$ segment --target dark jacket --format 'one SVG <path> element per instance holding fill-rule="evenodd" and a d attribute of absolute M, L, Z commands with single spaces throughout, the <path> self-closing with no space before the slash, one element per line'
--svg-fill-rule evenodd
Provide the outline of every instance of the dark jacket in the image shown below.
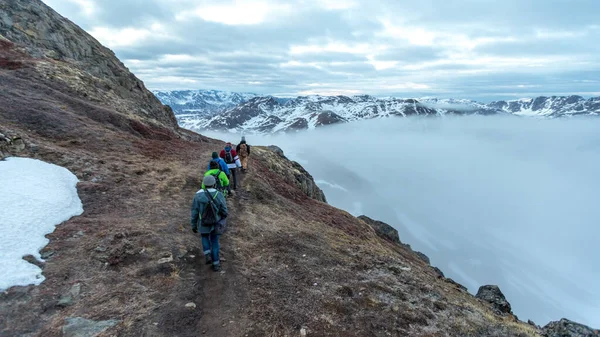
<path fill-rule="evenodd" d="M 248 155 L 250 155 L 250 150 L 251 146 L 250 145 L 245 142 L 247 141 L 241 141 L 236 147 L 236 151 L 239 155 L 240 149 L 240 145 L 242 144 L 246 144 Z"/>
<path fill-rule="evenodd" d="M 209 201 L 207 196 L 205 190 L 200 190 L 195 194 L 191 211 L 191 228 L 194 230 L 199 228 L 200 233 L 207 234 L 211 232 L 214 228 L 214 226 L 203 226 L 201 217 L 203 212 Z M 223 194 L 215 189 L 211 188 L 207 190 L 213 197 L 215 206 L 217 207 L 217 220 L 227 217 L 228 213 L 226 202 Z"/>

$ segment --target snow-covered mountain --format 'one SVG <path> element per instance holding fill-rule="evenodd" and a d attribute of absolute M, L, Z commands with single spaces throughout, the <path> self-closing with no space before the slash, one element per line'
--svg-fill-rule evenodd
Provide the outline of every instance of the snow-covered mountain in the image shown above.
<path fill-rule="evenodd" d="M 557 96 L 494 102 L 487 104 L 465 99 L 442 99 L 434 98 L 404 99 L 391 97 L 381 98 L 366 95 L 356 96 L 315 96 L 302 96 L 291 99 L 283 99 L 270 96 L 256 96 L 224 112 L 210 115 L 199 115 L 195 119 L 179 120 L 182 127 L 193 129 L 211 129 L 265 132 L 273 132 L 315 128 L 323 125 L 367 119 L 395 116 L 463 114 L 507 114 L 527 116 L 560 117 L 578 115 L 600 115 L 600 97 L 586 99 L 580 96 Z"/>
<path fill-rule="evenodd" d="M 541 116 L 558 117 L 578 115 L 600 115 L 600 97 L 591 98 L 587 100 L 580 96 L 573 95 L 571 96 L 558 96 L 546 97 L 542 96 L 534 99 L 524 99 L 509 101 L 499 101 L 488 104 L 489 107 L 499 111 L 511 113 L 516 115 L 533 116 Z"/>
<path fill-rule="evenodd" d="M 201 129 L 237 129 L 262 132 L 272 132 L 304 129 L 342 122 L 347 122 L 365 119 L 393 116 L 426 115 L 435 115 L 439 113 L 435 110 L 427 107 L 415 99 L 386 98 L 382 99 L 366 95 L 349 97 L 345 96 L 315 96 L 302 96 L 292 99 L 279 99 L 271 96 L 263 97 L 256 97 L 234 108 L 214 117 L 203 120 L 199 120 L 193 125 L 183 125 L 187 127 Z"/>
<path fill-rule="evenodd" d="M 250 93 L 241 93 L 213 90 L 190 90 L 168 91 L 158 91 L 152 91 L 162 103 L 171 107 L 180 125 L 182 126 L 200 119 L 202 120 L 224 112 L 246 102 L 250 99 L 258 95 Z"/>

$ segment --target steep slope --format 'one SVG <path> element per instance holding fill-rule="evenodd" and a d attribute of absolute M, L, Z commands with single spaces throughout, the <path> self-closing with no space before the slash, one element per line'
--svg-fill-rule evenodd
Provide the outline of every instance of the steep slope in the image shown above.
<path fill-rule="evenodd" d="M 211 129 L 249 131 L 264 133 L 309 129 L 325 125 L 368 119 L 395 116 L 410 116 L 421 115 L 430 116 L 476 114 L 482 115 L 507 114 L 526 116 L 559 117 L 582 115 L 600 115 L 600 97 L 585 99 L 580 96 L 557 96 L 507 101 L 498 101 L 486 104 L 470 100 L 426 98 L 414 99 L 380 98 L 365 95 L 352 97 L 342 96 L 316 96 L 298 97 L 294 99 L 282 99 L 270 96 L 254 98 L 218 115 L 197 118 L 192 121 L 180 122 L 181 126 L 190 129 Z"/>
<path fill-rule="evenodd" d="M 165 91 L 157 90 L 153 92 L 162 103 L 171 107 L 180 125 L 187 128 L 193 128 L 199 119 L 208 118 L 226 111 L 246 102 L 250 99 L 258 95 L 250 93 L 238 93 L 214 90 L 187 90 Z"/>
<path fill-rule="evenodd" d="M 17 44 L 3 39 L 0 57 L 0 151 L 4 155 L 36 158 L 66 167 L 79 177 L 78 192 L 84 206 L 84 214 L 59 225 L 42 251 L 45 261 L 33 261 L 43 268 L 46 279 L 40 286 L 14 287 L 0 293 L 0 336 L 199 336 L 266 336 L 299 335 L 302 330 L 314 336 L 448 336 L 536 336 L 537 328 L 518 321 L 510 314 L 498 314 L 491 305 L 478 299 L 428 265 L 424 259 L 405 246 L 381 237 L 369 224 L 325 203 L 323 194 L 306 171 L 277 152 L 258 147 L 253 148 L 249 172 L 243 179 L 240 194 L 227 202 L 231 210 L 230 229 L 222 239 L 224 272 L 215 274 L 203 265 L 200 239 L 189 230 L 189 206 L 198 188 L 207 157 L 223 143 L 174 127 L 172 115 L 142 89 L 133 95 L 127 85 L 108 75 L 104 80 L 85 70 L 77 60 L 51 60 L 35 52 L 36 38 L 43 32 L 30 27 L 30 41 L 24 37 Z M 62 19 L 37 0 L 0 1 L 3 32 L 14 29 L 15 18 L 28 13 L 44 28 L 46 18 Z M 66 21 L 51 32 L 57 40 L 68 41 L 81 31 Z M 111 102 L 93 97 L 113 97 L 125 105 L 117 109 Z M 94 87 L 95 82 L 112 83 L 117 87 Z M 101 65 L 115 61 L 109 55 Z M 146 106 L 145 110 L 154 114 L 141 112 L 136 106 Z M 80 78 L 90 82 L 80 88 Z M 48 68 L 55 76 L 46 77 Z"/>
<path fill-rule="evenodd" d="M 93 102 L 101 103 L 114 109 L 122 114 L 159 122 L 170 128 L 175 128 L 177 124 L 171 112 L 161 104 L 145 87 L 143 83 L 132 74 L 127 69 L 115 56 L 113 52 L 103 46 L 87 33 L 39 1 L 2 0 L 0 4 L 0 35 L 12 42 L 4 41 L 1 47 L 5 53 L 10 48 L 11 42 L 24 47 L 24 52 L 34 59 L 17 61 L 35 69 L 37 74 L 50 80 L 64 84 L 79 95 Z"/>

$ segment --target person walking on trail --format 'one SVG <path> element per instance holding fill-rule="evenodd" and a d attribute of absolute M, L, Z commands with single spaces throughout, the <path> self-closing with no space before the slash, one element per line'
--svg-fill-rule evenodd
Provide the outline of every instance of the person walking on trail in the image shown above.
<path fill-rule="evenodd" d="M 250 147 L 251 146 L 246 143 L 245 136 L 242 136 L 241 142 L 237 145 L 236 150 L 238 155 L 240 159 L 242 170 L 244 173 L 247 171 L 248 163 L 248 158 L 250 154 Z"/>
<path fill-rule="evenodd" d="M 211 176 L 215 178 L 216 182 L 214 188 L 223 193 L 225 190 L 230 190 L 230 185 L 229 180 L 226 173 L 221 169 L 216 161 L 211 161 L 209 164 L 209 170 L 205 173 L 204 177 Z M 202 189 L 206 187 L 203 182 Z"/>
<path fill-rule="evenodd" d="M 193 200 L 191 212 L 191 226 L 194 233 L 200 232 L 201 236 L 204 255 L 206 264 L 212 264 L 213 271 L 220 271 L 221 269 L 219 254 L 220 250 L 219 238 L 223 233 L 225 229 L 228 212 L 226 202 L 223 194 L 214 188 L 216 184 L 216 179 L 211 175 L 203 177 L 203 188 L 196 193 Z"/>
<path fill-rule="evenodd" d="M 233 185 L 233 189 L 236 190 L 237 188 L 237 168 L 241 167 L 241 163 L 237 154 L 236 150 L 232 148 L 231 142 L 227 142 L 225 147 L 220 153 L 220 157 L 225 161 L 230 171 L 230 181 Z"/>
<path fill-rule="evenodd" d="M 213 161 L 218 163 L 221 170 L 228 176 L 230 175 L 229 169 L 227 165 L 223 159 L 218 156 L 220 155 L 216 152 L 213 152 L 211 161 L 209 162 L 207 167 L 210 171 L 210 163 L 213 162 Z"/>

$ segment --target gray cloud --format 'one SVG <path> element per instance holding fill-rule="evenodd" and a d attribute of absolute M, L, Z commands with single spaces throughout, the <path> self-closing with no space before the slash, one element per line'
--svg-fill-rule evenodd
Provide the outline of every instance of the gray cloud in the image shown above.
<path fill-rule="evenodd" d="M 327 7 L 326 1 L 308 0 L 287 1 L 265 0 L 237 0 L 235 5 L 221 12 L 218 7 L 234 3 L 230 1 L 154 0 L 44 0 L 50 5 L 81 26 L 114 51 L 151 89 L 213 88 L 227 90 L 296 94 L 305 92 L 342 93 L 352 92 L 385 95 L 418 96 L 456 96 L 486 100 L 509 98 L 519 94 L 574 93 L 600 94 L 597 82 L 590 82 L 600 69 L 599 48 L 593 41 L 600 39 L 600 25 L 596 24 L 600 5 L 596 0 L 556 1 L 538 0 L 526 1 L 510 0 L 500 3 L 490 0 L 463 0 L 456 2 L 429 0 L 408 3 L 388 0 L 346 2 L 349 8 Z"/>

